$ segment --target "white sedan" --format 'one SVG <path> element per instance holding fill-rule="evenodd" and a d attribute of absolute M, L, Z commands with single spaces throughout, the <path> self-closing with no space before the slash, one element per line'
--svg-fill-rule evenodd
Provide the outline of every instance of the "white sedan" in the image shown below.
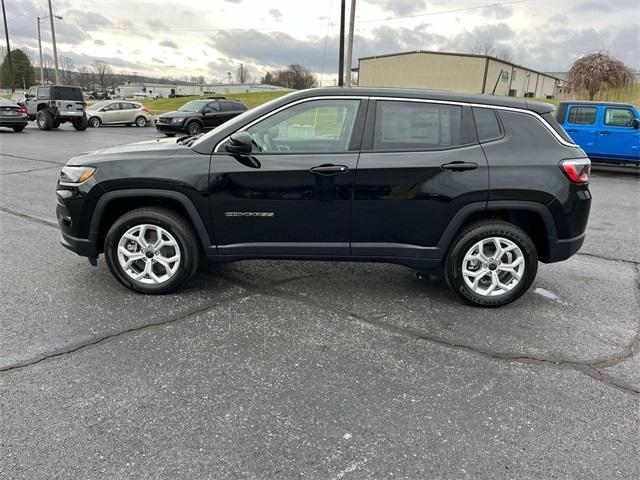
<path fill-rule="evenodd" d="M 151 116 L 148 108 L 136 102 L 128 101 L 109 100 L 99 102 L 87 107 L 86 112 L 89 126 L 95 128 L 101 125 L 122 124 L 129 126 L 134 124 L 139 127 L 146 127 L 151 120 Z"/>

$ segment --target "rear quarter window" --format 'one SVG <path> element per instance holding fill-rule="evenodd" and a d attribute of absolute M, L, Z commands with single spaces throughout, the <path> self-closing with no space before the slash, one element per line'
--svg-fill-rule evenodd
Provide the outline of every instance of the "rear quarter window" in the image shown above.
<path fill-rule="evenodd" d="M 571 124 L 584 125 L 591 125 L 595 123 L 597 114 L 597 107 L 571 106 L 569 112 L 567 122 Z"/>
<path fill-rule="evenodd" d="M 475 119 L 479 142 L 486 142 L 502 138 L 503 134 L 502 129 L 494 109 L 473 107 L 473 114 Z"/>

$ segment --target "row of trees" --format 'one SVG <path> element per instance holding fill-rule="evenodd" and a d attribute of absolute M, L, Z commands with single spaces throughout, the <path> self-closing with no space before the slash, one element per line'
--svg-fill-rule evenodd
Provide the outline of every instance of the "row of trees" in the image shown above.
<path fill-rule="evenodd" d="M 259 83 L 278 86 L 286 88 L 299 89 L 311 88 L 317 86 L 317 79 L 308 69 L 299 64 L 292 64 L 287 67 L 282 69 L 268 72 L 259 79 Z M 235 73 L 235 83 L 242 84 L 253 83 L 256 79 L 252 75 L 248 67 L 241 63 Z"/>

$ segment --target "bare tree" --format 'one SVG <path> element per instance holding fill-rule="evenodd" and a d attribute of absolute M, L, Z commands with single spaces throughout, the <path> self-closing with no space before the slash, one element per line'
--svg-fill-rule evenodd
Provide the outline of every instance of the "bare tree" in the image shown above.
<path fill-rule="evenodd" d="M 298 64 L 294 64 L 284 69 L 273 72 L 267 72 L 261 81 L 264 83 L 295 89 L 302 89 L 314 87 L 317 85 L 317 81 L 314 75 L 306 68 Z"/>
<path fill-rule="evenodd" d="M 251 76 L 249 72 L 249 69 L 246 67 L 241 63 L 239 67 L 237 69 L 235 75 L 235 79 L 236 83 L 243 84 L 249 83 L 251 80 Z"/>
<path fill-rule="evenodd" d="M 44 79 L 47 83 L 49 81 L 50 75 L 52 71 L 54 62 L 53 58 L 50 54 L 46 53 L 45 52 L 42 56 L 42 65 L 44 73 Z"/>
<path fill-rule="evenodd" d="M 107 62 L 100 60 L 95 60 L 91 65 L 94 71 L 101 88 L 101 91 L 105 92 L 105 86 L 108 82 L 113 72 L 111 66 Z"/>
<path fill-rule="evenodd" d="M 511 48 L 507 46 L 502 46 L 497 49 L 495 53 L 495 57 L 501 60 L 508 62 L 513 62 L 514 56 L 513 52 Z"/>
<path fill-rule="evenodd" d="M 493 39 L 488 37 L 486 38 L 477 38 L 472 47 L 471 48 L 471 53 L 479 55 L 483 55 L 486 56 L 491 54 L 495 47 L 495 43 Z"/>
<path fill-rule="evenodd" d="M 622 62 L 612 57 L 606 51 L 602 51 L 585 55 L 574 62 L 569 70 L 567 79 L 568 85 L 571 91 L 587 90 L 589 100 L 593 100 L 595 96 L 601 89 L 608 88 L 621 88 L 630 87 L 635 79 L 632 70 Z"/>
<path fill-rule="evenodd" d="M 71 58 L 67 56 L 62 56 L 60 60 L 64 82 L 68 84 L 71 82 L 72 77 L 72 73 L 75 67 L 75 63 Z"/>

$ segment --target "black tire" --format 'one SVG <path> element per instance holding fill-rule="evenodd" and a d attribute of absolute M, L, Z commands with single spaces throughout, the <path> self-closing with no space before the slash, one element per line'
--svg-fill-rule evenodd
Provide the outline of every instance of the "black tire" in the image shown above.
<path fill-rule="evenodd" d="M 138 127 L 146 127 L 148 123 L 147 119 L 143 116 L 138 116 L 135 120 L 135 125 Z"/>
<path fill-rule="evenodd" d="M 53 125 L 53 118 L 50 112 L 45 109 L 41 109 L 43 110 L 38 111 L 36 118 L 37 125 L 39 129 L 48 131 L 52 129 Z"/>
<path fill-rule="evenodd" d="M 26 126 L 21 126 L 17 127 L 12 127 L 14 131 L 14 132 L 19 133 L 23 131 L 25 127 Z"/>
<path fill-rule="evenodd" d="M 121 283 L 132 290 L 146 294 L 163 294 L 171 291 L 179 287 L 191 278 L 198 268 L 200 251 L 197 236 L 190 223 L 180 215 L 167 209 L 152 207 L 145 207 L 128 212 L 116 220 L 111 226 L 105 238 L 104 249 L 106 263 L 114 277 Z M 148 224 L 160 226 L 171 234 L 178 244 L 180 256 L 180 263 L 174 275 L 162 284 L 147 284 L 134 280 L 125 272 L 119 262 L 117 254 L 118 244 L 125 232 L 134 227 L 143 224 Z"/>
<path fill-rule="evenodd" d="M 171 138 L 176 136 L 176 134 L 174 133 L 164 133 L 164 135 Z"/>
<path fill-rule="evenodd" d="M 203 128 L 202 124 L 198 121 L 193 121 L 187 125 L 186 129 L 189 135 L 196 135 L 202 133 L 203 129 Z"/>
<path fill-rule="evenodd" d="M 476 306 L 489 307 L 498 307 L 513 302 L 521 296 L 529 289 L 535 278 L 538 266 L 538 258 L 535 246 L 530 237 L 520 228 L 510 223 L 498 220 L 487 220 L 473 223 L 460 232 L 452 244 L 445 260 L 444 276 L 450 289 L 466 301 Z M 470 288 L 465 281 L 462 274 L 463 260 L 468 251 L 480 240 L 492 237 L 503 238 L 512 242 L 519 247 L 524 259 L 524 273 L 519 281 L 511 290 L 495 296 L 481 295 Z"/>
<path fill-rule="evenodd" d="M 60 124 L 61 124 L 60 120 L 56 119 L 53 121 L 52 128 L 55 129 L 59 128 Z"/>
<path fill-rule="evenodd" d="M 97 128 L 101 126 L 101 122 L 102 123 L 100 118 L 95 116 L 93 116 L 88 119 L 88 126 L 93 128 Z"/>
<path fill-rule="evenodd" d="M 83 131 L 87 129 L 88 127 L 88 120 L 87 118 L 84 114 L 83 116 L 78 118 L 74 118 L 72 121 L 73 127 L 78 131 Z"/>

